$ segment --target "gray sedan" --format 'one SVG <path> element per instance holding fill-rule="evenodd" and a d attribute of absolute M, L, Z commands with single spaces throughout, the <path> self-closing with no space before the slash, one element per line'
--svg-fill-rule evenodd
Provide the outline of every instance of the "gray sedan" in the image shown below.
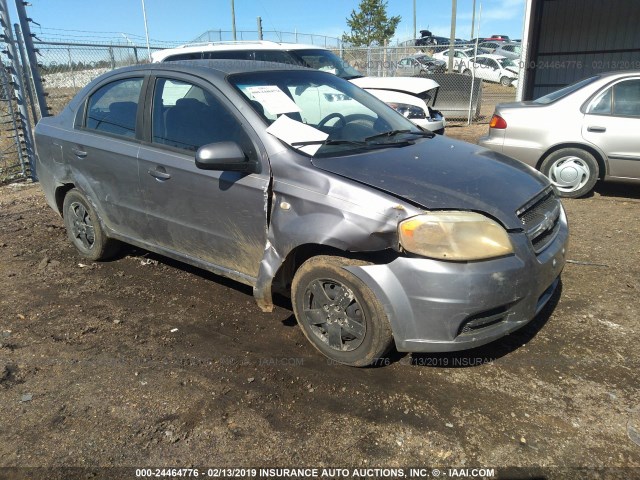
<path fill-rule="evenodd" d="M 48 204 L 63 217 L 70 240 L 81 256 L 94 261 L 110 257 L 123 241 L 251 285 L 257 305 L 270 312 L 274 291 L 290 295 L 295 316 L 304 334 L 317 349 L 333 361 L 359 367 L 378 362 L 394 344 L 400 352 L 449 351 L 475 347 L 499 338 L 528 323 L 548 302 L 559 283 L 568 235 L 565 213 L 547 178 L 516 161 L 488 150 L 422 130 L 387 105 L 351 83 L 332 74 L 309 69 L 254 62 L 226 60 L 165 63 L 119 69 L 99 77 L 82 90 L 58 116 L 43 118 L 36 127 L 38 172 Z"/>
<path fill-rule="evenodd" d="M 480 145 L 508 155 L 536 168 L 549 177 L 562 197 L 580 197 L 590 192 L 599 179 L 635 181 L 640 180 L 640 77 L 640 71 L 624 71 L 603 74 L 591 77 L 532 101 L 497 105 L 491 122 L 488 135 L 481 138 Z"/>

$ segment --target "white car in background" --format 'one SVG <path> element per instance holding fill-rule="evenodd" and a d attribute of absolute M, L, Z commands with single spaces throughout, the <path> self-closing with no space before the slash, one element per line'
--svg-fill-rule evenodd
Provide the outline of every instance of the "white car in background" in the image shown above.
<path fill-rule="evenodd" d="M 153 62 L 206 59 L 229 59 L 252 60 L 301 65 L 332 73 L 351 82 L 380 99 L 417 125 L 434 133 L 443 134 L 446 123 L 444 116 L 434 108 L 440 85 L 432 79 L 412 77 L 366 77 L 330 50 L 319 46 L 288 43 L 279 43 L 267 41 L 245 41 L 241 42 L 217 42 L 201 44 L 189 44 L 152 53 Z"/>
<path fill-rule="evenodd" d="M 511 59 L 499 55 L 490 54 L 480 55 L 468 61 L 467 66 L 461 73 L 472 76 L 472 68 L 475 72 L 475 77 L 492 82 L 500 83 L 505 86 L 512 86 L 516 84 L 519 71 L 517 63 Z"/>
<path fill-rule="evenodd" d="M 453 62 L 453 68 L 454 72 L 461 72 L 468 68 L 468 63 L 469 59 L 473 56 L 473 49 L 470 54 L 466 49 L 454 49 Z M 444 61 L 448 64 L 449 54 L 449 50 L 444 50 L 434 54 L 433 58 Z"/>

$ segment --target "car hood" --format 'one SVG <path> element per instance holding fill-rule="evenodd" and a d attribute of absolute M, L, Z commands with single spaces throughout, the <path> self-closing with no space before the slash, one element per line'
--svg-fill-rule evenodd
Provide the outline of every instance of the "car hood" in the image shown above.
<path fill-rule="evenodd" d="M 413 145 L 403 147 L 369 151 L 349 156 L 326 158 L 313 158 L 312 162 L 315 167 L 371 186 L 429 210 L 454 209 L 484 212 L 497 219 L 509 229 L 522 229 L 522 224 L 515 212 L 549 185 L 549 181 L 541 174 L 526 165 L 503 155 L 478 146 L 440 136 L 430 139 L 420 139 Z"/>
<path fill-rule="evenodd" d="M 416 95 L 419 95 L 439 87 L 438 83 L 431 79 L 414 77 L 360 77 L 349 80 L 350 82 L 364 89 L 373 89 L 401 91 Z"/>

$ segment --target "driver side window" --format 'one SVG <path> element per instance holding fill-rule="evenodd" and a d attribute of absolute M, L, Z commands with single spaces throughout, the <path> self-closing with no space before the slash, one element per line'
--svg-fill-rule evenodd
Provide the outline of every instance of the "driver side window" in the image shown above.
<path fill-rule="evenodd" d="M 203 145 L 225 141 L 235 141 L 250 158 L 256 158 L 255 148 L 241 125 L 235 118 L 212 93 L 196 85 L 184 81 L 166 78 L 157 78 L 155 85 L 152 114 L 152 139 L 153 143 L 194 152 Z"/>

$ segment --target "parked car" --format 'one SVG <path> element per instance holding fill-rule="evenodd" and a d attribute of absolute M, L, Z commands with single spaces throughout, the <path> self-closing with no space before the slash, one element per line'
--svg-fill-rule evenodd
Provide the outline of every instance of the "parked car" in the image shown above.
<path fill-rule="evenodd" d="M 468 63 L 470 58 L 473 57 L 476 51 L 474 48 L 454 49 L 453 70 L 456 72 L 461 73 L 464 71 L 469 69 Z M 433 58 L 444 61 L 446 66 L 448 64 L 449 54 L 449 49 L 433 54 Z M 477 54 L 485 54 L 490 52 L 487 49 L 477 48 Z"/>
<path fill-rule="evenodd" d="M 446 73 L 446 63 L 442 60 L 431 57 L 425 54 L 416 54 L 400 59 L 396 65 L 395 72 L 395 76 L 417 76 L 438 73 Z"/>
<path fill-rule="evenodd" d="M 495 49 L 494 54 L 503 56 L 510 59 L 515 60 L 521 58 L 522 51 L 521 44 L 517 43 L 504 43 Z"/>
<path fill-rule="evenodd" d="M 493 35 L 487 39 L 485 40 L 492 41 L 500 41 L 509 42 L 511 41 L 509 37 L 510 36 L 495 34 L 497 35 Z"/>
<path fill-rule="evenodd" d="M 637 137 L 640 130 L 640 70 L 607 73 L 591 77 L 529 102 L 521 102 L 498 105 L 491 121 L 488 135 L 480 138 L 480 145 L 513 157 L 539 170 L 550 178 L 560 195 L 566 197 L 580 197 L 589 193 L 598 180 L 640 180 L 640 142 Z"/>
<path fill-rule="evenodd" d="M 494 53 L 496 49 L 500 47 L 504 42 L 494 41 L 484 41 L 478 44 L 479 47 L 490 51 L 490 53 Z"/>
<path fill-rule="evenodd" d="M 446 37 L 439 36 L 435 36 L 428 30 L 420 30 L 421 38 L 416 39 L 415 46 L 425 46 L 448 45 L 451 43 L 450 38 Z"/>
<path fill-rule="evenodd" d="M 460 72 L 468 68 L 467 63 L 469 59 L 466 49 L 454 49 L 453 68 L 455 72 Z M 445 62 L 445 67 L 448 63 L 449 55 L 449 49 L 433 54 L 433 58 Z"/>
<path fill-rule="evenodd" d="M 273 309 L 272 292 L 290 294 L 295 316 L 306 337 L 318 350 L 335 362 L 362 367 L 383 357 L 394 343 L 399 351 L 450 351 L 474 347 L 493 341 L 525 325 L 544 307 L 557 287 L 564 263 L 568 229 L 563 209 L 547 177 L 520 163 L 490 150 L 426 132 L 359 87 L 335 75 L 307 68 L 258 62 L 212 60 L 143 65 L 110 71 L 85 86 L 59 115 L 41 119 L 35 128 L 38 176 L 48 204 L 63 217 L 70 241 L 82 256 L 94 262 L 114 254 L 120 240 L 251 285 L 256 302 L 266 311 Z"/>
<path fill-rule="evenodd" d="M 444 134 L 447 119 L 435 107 L 440 85 L 432 79 L 416 78 L 366 77 L 346 61 L 327 49 L 311 45 L 272 42 L 268 41 L 250 41 L 248 42 L 224 42 L 201 44 L 190 44 L 175 48 L 157 51 L 152 54 L 153 62 L 162 62 L 199 59 L 233 59 L 265 61 L 306 66 L 335 74 L 365 89 L 394 108 L 421 127 L 439 134 Z"/>
<path fill-rule="evenodd" d="M 505 86 L 511 86 L 518 78 L 518 65 L 512 60 L 502 56 L 490 54 L 480 55 L 472 59 L 467 62 L 467 68 L 461 72 L 467 75 L 472 75 L 472 69 L 476 77 L 488 81 L 500 83 Z"/>

